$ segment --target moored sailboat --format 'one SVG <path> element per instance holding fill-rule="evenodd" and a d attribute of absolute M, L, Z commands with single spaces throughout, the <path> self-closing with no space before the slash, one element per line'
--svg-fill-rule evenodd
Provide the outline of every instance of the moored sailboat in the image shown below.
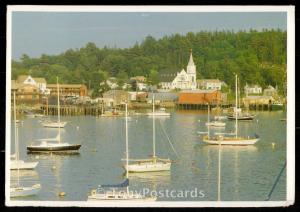
<path fill-rule="evenodd" d="M 214 120 L 216 121 L 210 121 L 210 108 L 208 104 L 208 122 L 205 123 L 206 126 L 219 127 L 225 127 L 226 123 L 225 122 Z"/>
<path fill-rule="evenodd" d="M 16 121 L 16 109 L 15 96 L 15 92 L 14 95 L 14 109 L 15 137 L 15 160 L 13 168 L 11 163 L 11 169 L 16 169 L 17 171 L 17 181 L 16 185 L 11 186 L 10 189 L 10 197 L 18 197 L 29 196 L 37 194 L 40 190 L 41 189 L 41 185 L 40 184 L 36 184 L 32 186 L 30 186 L 24 187 L 20 185 L 20 174 L 19 172 L 21 168 L 22 170 L 25 166 L 25 164 L 27 168 L 25 169 L 34 169 L 38 163 L 38 162 L 29 163 L 19 160 L 19 156 L 18 139 L 18 131 Z M 23 164 L 23 166 L 20 166 L 20 164 Z"/>
<path fill-rule="evenodd" d="M 225 134 L 224 135 L 210 136 L 209 133 L 205 136 L 203 138 L 203 142 L 214 145 L 220 144 L 223 145 L 252 145 L 254 144 L 260 139 L 258 135 L 255 134 L 255 137 L 244 137 L 238 136 L 238 121 L 237 110 L 235 110 L 235 122 L 236 120 L 235 127 L 235 136 L 232 136 L 232 137 Z M 236 109 L 237 107 L 237 74 L 236 76 Z"/>
<path fill-rule="evenodd" d="M 61 131 L 60 127 L 57 127 L 58 129 L 58 134 L 55 138 L 51 138 L 37 139 L 37 141 L 41 141 L 41 143 L 39 144 L 34 144 L 26 147 L 29 152 L 64 152 L 77 151 L 80 149 L 81 145 L 82 144 L 72 144 L 65 142 L 61 142 Z M 58 126 L 60 126 L 60 107 L 59 94 L 59 90 L 58 77 L 57 80 L 57 94 L 58 116 L 58 120 L 57 122 Z"/>
<path fill-rule="evenodd" d="M 15 91 L 14 93 L 14 124 L 15 148 L 15 153 L 11 155 L 10 168 L 12 170 L 22 170 L 35 169 L 35 168 L 38 164 L 38 162 L 24 162 L 24 161 L 19 159 L 19 146 L 18 129 L 16 116 L 16 112 Z"/>
<path fill-rule="evenodd" d="M 155 196 L 151 196 L 147 197 L 141 194 L 129 190 L 129 172 L 127 168 L 126 173 L 126 178 L 122 183 L 113 185 L 103 185 L 99 186 L 99 189 L 101 189 L 101 192 L 98 192 L 97 189 L 92 190 L 90 195 L 88 197 L 87 201 L 112 201 L 110 200 L 119 201 L 155 201 L 156 197 Z M 127 118 L 128 114 L 127 109 L 127 104 L 125 105 L 126 117 L 125 125 L 126 131 L 125 139 L 126 141 L 126 165 L 128 166 L 129 157 L 128 146 L 128 131 Z M 104 189 L 108 189 L 107 191 L 103 192 Z M 123 189 L 126 188 L 126 190 Z"/>
<path fill-rule="evenodd" d="M 131 159 L 129 160 L 133 163 L 124 165 L 124 168 L 130 172 L 145 172 L 164 171 L 169 171 L 171 167 L 171 161 L 170 159 L 166 159 L 158 158 L 156 155 L 156 142 L 155 123 L 155 111 L 154 98 L 154 94 L 153 96 L 153 110 L 152 114 L 153 122 L 153 154 L 151 158 L 145 159 Z"/>

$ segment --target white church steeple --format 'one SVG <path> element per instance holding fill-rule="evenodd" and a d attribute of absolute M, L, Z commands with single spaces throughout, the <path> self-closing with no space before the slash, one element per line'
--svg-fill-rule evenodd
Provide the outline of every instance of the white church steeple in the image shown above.
<path fill-rule="evenodd" d="M 191 85 L 192 89 L 196 89 L 196 67 L 193 60 L 192 49 L 190 51 L 190 56 L 189 61 L 187 67 L 187 73 L 189 76 L 191 81 Z"/>
<path fill-rule="evenodd" d="M 193 59 L 192 52 L 192 48 L 190 51 L 190 60 L 189 58 L 188 66 L 195 66 Z"/>

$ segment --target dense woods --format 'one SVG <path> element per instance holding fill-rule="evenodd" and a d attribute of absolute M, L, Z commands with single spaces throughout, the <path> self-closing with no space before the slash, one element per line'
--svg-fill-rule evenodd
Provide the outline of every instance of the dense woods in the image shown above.
<path fill-rule="evenodd" d="M 157 83 L 157 73 L 165 69 L 179 69 L 186 68 L 189 56 L 190 49 L 193 50 L 194 61 L 197 67 L 197 71 L 198 79 L 203 78 L 217 78 L 226 82 L 229 86 L 234 87 L 234 81 L 233 73 L 237 73 L 240 77 L 242 87 L 246 83 L 250 84 L 257 83 L 264 87 L 268 85 L 278 86 L 280 93 L 285 93 L 286 85 L 286 63 L 287 59 L 286 42 L 286 31 L 278 30 L 265 30 L 261 31 L 252 30 L 239 32 L 225 31 L 219 31 L 211 32 L 203 31 L 195 33 L 190 32 L 184 35 L 176 34 L 158 39 L 148 36 L 140 43 L 136 43 L 133 47 L 124 49 L 103 47 L 105 48 L 99 48 L 93 43 L 86 44 L 86 46 L 79 49 L 70 49 L 58 55 L 42 55 L 38 58 L 31 58 L 25 54 L 18 61 L 12 60 L 12 78 L 15 79 L 17 75 L 24 74 L 29 74 L 35 77 L 45 77 L 48 83 L 56 83 L 56 76 L 59 76 L 61 83 L 83 83 L 92 89 L 99 89 L 99 83 L 109 77 L 115 77 L 122 83 L 132 76 L 143 75 L 149 78 L 152 82 Z"/>

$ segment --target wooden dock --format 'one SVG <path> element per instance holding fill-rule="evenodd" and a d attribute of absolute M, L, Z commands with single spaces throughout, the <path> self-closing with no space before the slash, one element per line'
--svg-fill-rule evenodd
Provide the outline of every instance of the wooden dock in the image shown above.
<path fill-rule="evenodd" d="M 101 115 L 102 110 L 102 106 L 100 105 L 95 106 L 93 105 L 61 105 L 60 108 L 60 115 L 64 116 L 68 116 L 87 115 L 92 115 L 97 116 Z M 45 115 L 57 115 L 58 113 L 58 109 L 57 105 L 49 105 L 47 106 L 42 104 L 41 109 Z"/>

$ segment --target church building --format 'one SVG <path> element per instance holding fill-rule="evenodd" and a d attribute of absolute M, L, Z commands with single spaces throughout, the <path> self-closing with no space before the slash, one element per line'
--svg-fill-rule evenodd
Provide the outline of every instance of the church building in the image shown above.
<path fill-rule="evenodd" d="M 186 72 L 183 68 L 180 72 L 176 71 L 170 71 L 167 73 L 162 73 L 159 75 L 160 79 L 160 87 L 165 90 L 181 89 L 182 90 L 196 90 L 197 88 L 196 73 L 196 67 L 193 60 L 192 52 L 191 50 L 189 61 L 186 70 Z"/>

